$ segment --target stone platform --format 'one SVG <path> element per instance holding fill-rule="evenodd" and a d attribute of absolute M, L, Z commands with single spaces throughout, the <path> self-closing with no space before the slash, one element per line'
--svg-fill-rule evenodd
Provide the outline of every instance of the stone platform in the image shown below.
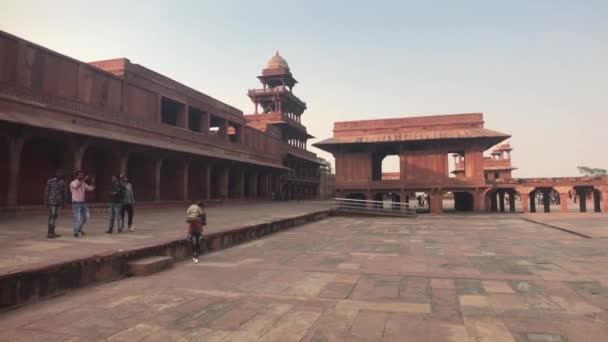
<path fill-rule="evenodd" d="M 44 227 L 47 216 L 35 215 L 23 218 L 2 221 L 0 231 L 0 308 L 18 305 L 94 283 L 119 279 L 128 274 L 127 262 L 138 258 L 154 256 L 170 256 L 179 261 L 191 255 L 190 247 L 184 238 L 188 227 L 184 221 L 185 208 L 137 210 L 135 220 L 136 232 L 105 234 L 107 218 L 95 213 L 86 227 L 87 236 L 75 238 L 71 235 L 69 210 L 64 211 L 57 230 L 63 237 L 55 239 L 45 239 Z M 324 202 L 277 202 L 271 203 L 208 208 L 208 226 L 204 231 L 203 251 L 218 250 L 280 230 L 327 216 L 329 204 Z"/>
<path fill-rule="evenodd" d="M 199 264 L 183 262 L 168 270 L 142 278 L 132 278 L 79 290 L 2 314 L 0 318 L 0 340 L 21 341 L 133 341 L 453 341 L 530 342 L 534 341 L 601 342 L 608 336 L 608 239 L 585 238 L 516 217 L 471 216 L 399 219 L 333 217 L 204 256 Z M 598 216 L 596 224 L 608 218 Z"/>

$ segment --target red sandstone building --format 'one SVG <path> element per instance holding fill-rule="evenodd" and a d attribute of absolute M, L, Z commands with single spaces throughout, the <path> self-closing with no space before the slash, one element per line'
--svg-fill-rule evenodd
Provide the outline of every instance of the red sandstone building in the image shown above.
<path fill-rule="evenodd" d="M 256 114 L 245 115 L 239 110 L 144 67 L 123 59 L 84 63 L 0 31 L 0 206 L 11 207 L 41 204 L 44 185 L 58 167 L 70 174 L 76 169 L 83 169 L 97 179 L 97 190 L 88 198 L 93 202 L 107 201 L 111 175 L 126 171 L 133 184 L 136 198 L 139 202 L 182 201 L 194 199 L 268 199 L 273 195 L 286 197 L 315 198 L 318 192 L 319 168 L 316 155 L 306 150 L 306 141 L 310 136 L 299 120 L 307 106 L 291 92 L 295 82 L 286 61 L 277 54 L 271 59 L 259 78 L 264 89 L 249 90 L 249 96 L 256 105 Z M 262 114 L 257 112 L 259 105 L 263 108 Z"/>
<path fill-rule="evenodd" d="M 512 179 L 511 148 L 508 144 L 499 144 L 511 136 L 484 127 L 483 113 L 464 114 L 341 122 L 334 123 L 334 136 L 313 145 L 333 154 L 336 161 L 336 196 L 355 199 L 380 200 L 389 193 L 395 201 L 408 202 L 412 193 L 423 192 L 429 196 L 430 211 L 435 214 L 443 211 L 443 199 L 446 194 L 453 194 L 455 211 L 505 211 L 505 194 L 509 194 L 509 211 L 515 211 L 515 198 L 518 194 L 522 200 L 523 211 L 536 211 L 536 195 L 542 192 L 544 212 L 550 211 L 549 194 L 556 190 L 560 195 L 563 211 L 567 211 L 568 194 L 574 191 L 579 194 L 581 211 L 586 211 L 585 198 L 592 193 L 595 211 L 600 211 L 600 201 L 605 211 L 608 206 L 608 185 L 605 179 L 591 179 L 583 177 L 540 179 Z M 382 159 L 392 155 L 398 156 L 400 169 L 398 173 L 382 172 Z M 455 159 L 455 168 L 450 177 L 448 158 L 451 154 Z M 490 157 L 484 157 L 484 152 L 493 146 Z"/>

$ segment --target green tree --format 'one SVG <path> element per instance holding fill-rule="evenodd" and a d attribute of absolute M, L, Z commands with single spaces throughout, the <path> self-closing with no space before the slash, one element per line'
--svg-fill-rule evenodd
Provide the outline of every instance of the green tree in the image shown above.
<path fill-rule="evenodd" d="M 584 166 L 578 166 L 577 168 L 580 173 L 585 176 L 592 177 L 604 177 L 608 176 L 608 170 L 599 168 L 592 168 Z"/>
<path fill-rule="evenodd" d="M 321 172 L 326 173 L 332 173 L 332 166 L 330 162 L 323 158 L 319 157 L 317 159 L 319 160 L 320 164 L 320 168 Z"/>

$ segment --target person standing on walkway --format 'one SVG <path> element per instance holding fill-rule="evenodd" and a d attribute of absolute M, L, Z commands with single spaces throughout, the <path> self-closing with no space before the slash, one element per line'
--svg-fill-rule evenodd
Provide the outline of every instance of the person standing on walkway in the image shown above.
<path fill-rule="evenodd" d="M 188 208 L 186 214 L 186 221 L 189 225 L 187 239 L 192 243 L 193 260 L 194 264 L 199 262 L 198 257 L 200 253 L 200 245 L 201 237 L 203 233 L 203 228 L 206 224 L 206 215 L 204 209 L 203 201 L 199 200 Z"/>
<path fill-rule="evenodd" d="M 124 217 L 126 212 L 128 216 L 128 230 L 131 232 L 136 231 L 132 227 L 133 213 L 133 205 L 135 202 L 133 192 L 132 184 L 128 180 L 127 176 L 125 174 L 121 174 L 121 182 L 125 189 L 124 197 L 123 202 L 121 214 L 122 221 L 124 226 Z"/>
<path fill-rule="evenodd" d="M 63 208 L 68 200 L 67 186 L 64 179 L 64 174 L 62 170 L 58 169 L 55 176 L 47 181 L 44 194 L 44 201 L 49 213 L 47 238 L 56 238 L 61 236 L 55 233 L 55 226 L 58 215 L 59 207 Z"/>
<path fill-rule="evenodd" d="M 91 185 L 89 185 L 85 182 L 89 179 L 89 175 L 85 176 L 84 171 L 78 170 L 75 174 L 75 179 L 70 183 L 70 187 L 72 199 L 73 216 L 73 236 L 78 238 L 79 234 L 86 235 L 84 231 L 84 225 L 91 215 L 85 201 L 85 195 L 86 191 L 91 191 L 95 190 L 95 179 L 91 178 Z"/>
<path fill-rule="evenodd" d="M 120 181 L 118 176 L 112 176 L 112 183 L 110 195 L 109 220 L 108 231 L 107 229 L 106 233 L 111 234 L 113 233 L 114 221 L 117 221 L 118 228 L 118 232 L 121 233 L 124 227 L 124 222 L 122 218 L 122 212 L 123 202 L 125 194 L 125 187 Z"/>

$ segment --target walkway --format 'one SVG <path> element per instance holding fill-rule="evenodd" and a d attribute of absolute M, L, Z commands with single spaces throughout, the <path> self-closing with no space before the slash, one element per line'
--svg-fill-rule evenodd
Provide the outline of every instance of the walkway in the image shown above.
<path fill-rule="evenodd" d="M 148 277 L 132 278 L 74 291 L 66 295 L 5 313 L 0 318 L 1 339 L 13 341 L 84 341 L 106 339 L 110 341 L 406 341 L 497 342 L 536 341 L 601 342 L 608 336 L 608 240 L 584 238 L 513 217 L 494 218 L 394 219 L 348 218 L 334 217 L 216 253 L 204 255 L 199 264 L 183 262 L 166 271 Z"/>
<path fill-rule="evenodd" d="M 185 212 L 186 208 L 169 208 L 136 210 L 134 221 L 135 233 L 126 232 L 110 235 L 104 233 L 107 228 L 108 220 L 107 214 L 93 213 L 91 219 L 84 230 L 88 233 L 85 237 L 73 238 L 71 225 L 72 213 L 67 206 L 61 213 L 56 231 L 63 237 L 55 239 L 46 239 L 46 216 L 38 214 L 28 217 L 22 217 L 15 219 L 4 219 L 0 221 L 0 274 L 4 274 L 63 261 L 67 261 L 116 250 L 148 246 L 183 238 L 186 234 Z M 207 208 L 208 225 L 204 233 L 210 233 L 234 229 L 241 227 L 305 214 L 328 209 L 331 204 L 321 201 L 303 201 L 299 203 L 292 201 L 288 202 L 270 202 L 255 204 L 221 206 Z"/>

